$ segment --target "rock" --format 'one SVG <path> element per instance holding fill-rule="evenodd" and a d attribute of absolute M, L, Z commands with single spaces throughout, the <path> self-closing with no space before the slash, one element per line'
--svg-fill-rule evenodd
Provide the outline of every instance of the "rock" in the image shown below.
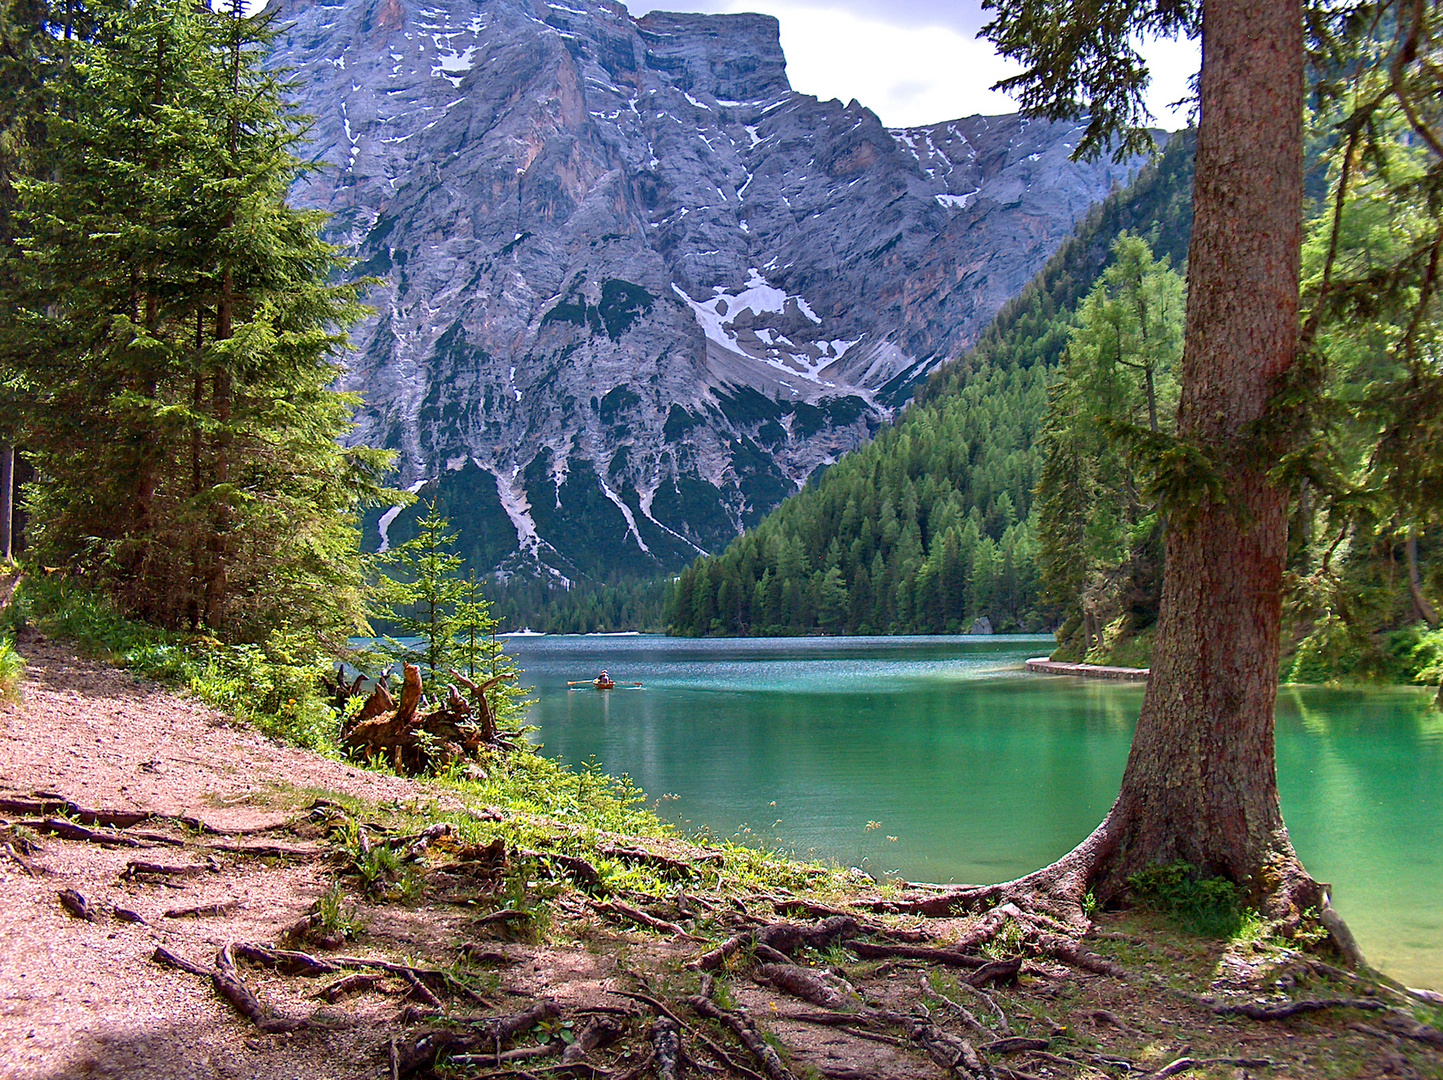
<path fill-rule="evenodd" d="M 969 631 L 970 635 L 991 635 L 995 632 L 988 616 L 982 615 L 975 619 Z"/>
<path fill-rule="evenodd" d="M 655 573 L 725 544 L 826 465 L 869 439 L 929 370 L 971 344 L 1002 303 L 1019 291 L 1093 203 L 1129 178 L 1130 165 L 1069 162 L 1080 129 L 1003 115 L 891 131 L 858 102 L 822 101 L 790 90 L 775 19 L 759 15 L 630 14 L 611 1 L 354 0 L 344 4 L 278 0 L 278 65 L 293 69 L 301 111 L 316 117 L 306 155 L 323 165 L 295 188 L 296 201 L 332 213 L 331 234 L 358 257 L 357 273 L 383 279 L 366 297 L 375 314 L 356 331 L 345 386 L 366 395 L 355 439 L 397 449 L 403 486 L 440 485 L 478 570 L 550 567 L 563 576 Z M 398 510 L 371 522 L 370 544 L 384 543 Z"/>

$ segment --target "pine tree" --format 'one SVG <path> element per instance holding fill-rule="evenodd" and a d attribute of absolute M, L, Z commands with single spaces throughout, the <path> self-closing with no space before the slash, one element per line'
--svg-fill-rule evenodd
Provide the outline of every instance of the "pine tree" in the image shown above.
<path fill-rule="evenodd" d="M 346 326 L 361 315 L 354 285 L 330 284 L 338 253 L 318 237 L 323 218 L 289 207 L 286 194 L 303 167 L 295 156 L 304 128 L 284 100 L 284 87 L 263 63 L 271 34 L 265 20 L 169 0 L 91 5 L 93 28 L 82 37 L 54 42 L 45 148 L 47 175 L 18 181 L 18 245 L 25 255 L 16 291 L 18 316 L 3 344 L 8 364 L 35 388 L 25 428 L 43 480 L 30 493 L 40 557 L 102 583 L 129 611 L 163 625 L 201 627 L 230 640 L 262 640 L 278 627 L 300 627 L 334 646 L 363 623 L 355 509 L 374 496 L 386 454 L 340 449 L 357 399 L 331 391 Z"/>
<path fill-rule="evenodd" d="M 1180 357 L 1184 302 L 1183 280 L 1164 263 L 1156 263 L 1145 240 L 1124 233 L 1113 245 L 1113 261 L 1082 302 L 1050 398 L 1040 443 L 1042 464 L 1037 490 L 1041 544 L 1039 558 L 1044 596 L 1063 610 L 1062 654 L 1080 656 L 1102 644 L 1102 628 L 1142 597 L 1154 597 L 1150 612 L 1126 612 L 1152 622 L 1160 567 L 1147 556 L 1160 541 L 1161 520 L 1155 505 L 1143 495 L 1147 478 L 1139 474 L 1118 442 L 1118 433 L 1136 431 L 1152 436 L 1171 430 L 1176 398 L 1176 371 Z"/>
<path fill-rule="evenodd" d="M 411 539 L 377 556 L 376 565 L 382 572 L 375 589 L 376 615 L 390 626 L 395 633 L 386 639 L 386 652 L 398 661 L 420 665 L 424 682 L 431 691 L 444 684 L 447 671 L 458 662 L 467 663 L 473 671 L 478 654 L 473 647 L 476 634 L 487 635 L 483 611 L 475 597 L 472 584 L 458 576 L 464 560 L 454 551 L 457 538 L 448 518 L 437 511 L 434 499 L 425 504 L 426 512 L 416 523 L 416 533 Z M 470 655 L 458 660 L 460 633 L 473 644 Z M 397 638 L 417 639 L 415 645 L 407 645 Z M 471 623 L 463 632 L 461 618 Z"/>

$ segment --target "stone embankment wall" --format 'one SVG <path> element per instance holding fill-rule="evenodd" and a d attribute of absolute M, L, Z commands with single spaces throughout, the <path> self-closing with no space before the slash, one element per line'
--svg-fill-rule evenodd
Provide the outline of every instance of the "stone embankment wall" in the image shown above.
<path fill-rule="evenodd" d="M 1052 661 L 1046 658 L 1034 658 L 1025 661 L 1026 668 L 1031 671 L 1046 674 L 1067 675 L 1091 678 L 1125 681 L 1146 681 L 1150 669 L 1132 668 Z"/>

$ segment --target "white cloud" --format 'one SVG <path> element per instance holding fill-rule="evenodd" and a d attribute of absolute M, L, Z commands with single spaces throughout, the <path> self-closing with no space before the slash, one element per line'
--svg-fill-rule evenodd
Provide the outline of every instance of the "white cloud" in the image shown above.
<path fill-rule="evenodd" d="M 859 16 L 843 9 L 782 2 L 757 3 L 753 0 L 732 0 L 727 9 L 735 12 L 763 10 L 779 19 L 788 75 L 794 89 L 823 98 L 856 99 L 876 113 L 887 126 L 898 127 L 933 123 L 978 113 L 992 114 L 1016 111 L 1016 103 L 989 87 L 1017 69 L 996 55 L 990 44 L 943 26 L 896 25 Z"/>
<path fill-rule="evenodd" d="M 973 37 L 964 23 L 980 23 L 981 17 L 966 2 L 953 2 L 928 26 L 926 3 L 903 4 L 894 20 L 879 15 L 882 5 L 871 0 L 836 0 L 828 4 L 778 0 L 696 0 L 679 6 L 713 12 L 762 12 L 778 18 L 789 78 L 794 89 L 823 98 L 857 99 L 890 127 L 918 126 L 972 115 L 1015 112 L 1016 101 L 989 88 L 1019 68 L 997 56 L 989 42 Z M 1198 70 L 1199 52 L 1197 42 L 1158 40 L 1143 47 L 1153 76 L 1146 103 L 1160 125 L 1173 130 L 1186 122 L 1186 110 L 1169 110 L 1167 106 L 1188 94 L 1187 80 Z M 655 8 L 670 9 L 671 4 L 634 0 L 629 7 L 637 16 Z"/>

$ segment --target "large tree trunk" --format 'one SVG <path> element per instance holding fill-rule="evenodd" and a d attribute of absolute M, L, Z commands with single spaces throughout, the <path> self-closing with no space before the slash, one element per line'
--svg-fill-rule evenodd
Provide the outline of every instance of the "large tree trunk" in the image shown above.
<path fill-rule="evenodd" d="M 1252 430 L 1294 360 L 1298 336 L 1303 164 L 1303 24 L 1300 0 L 1205 0 L 1200 125 L 1197 149 L 1179 435 L 1210 452 L 1224 476 L 1225 497 L 1194 515 L 1174 514 L 1166 546 L 1165 579 L 1150 679 L 1117 803 L 1102 830 L 1108 837 L 1102 892 L 1114 892 L 1126 875 L 1149 863 L 1184 859 L 1205 872 L 1252 884 L 1260 894 L 1277 891 L 1278 877 L 1302 879 L 1281 818 L 1274 760 L 1274 711 L 1278 678 L 1281 594 L 1287 536 L 1287 493 L 1267 480 L 1268 453 Z"/>

